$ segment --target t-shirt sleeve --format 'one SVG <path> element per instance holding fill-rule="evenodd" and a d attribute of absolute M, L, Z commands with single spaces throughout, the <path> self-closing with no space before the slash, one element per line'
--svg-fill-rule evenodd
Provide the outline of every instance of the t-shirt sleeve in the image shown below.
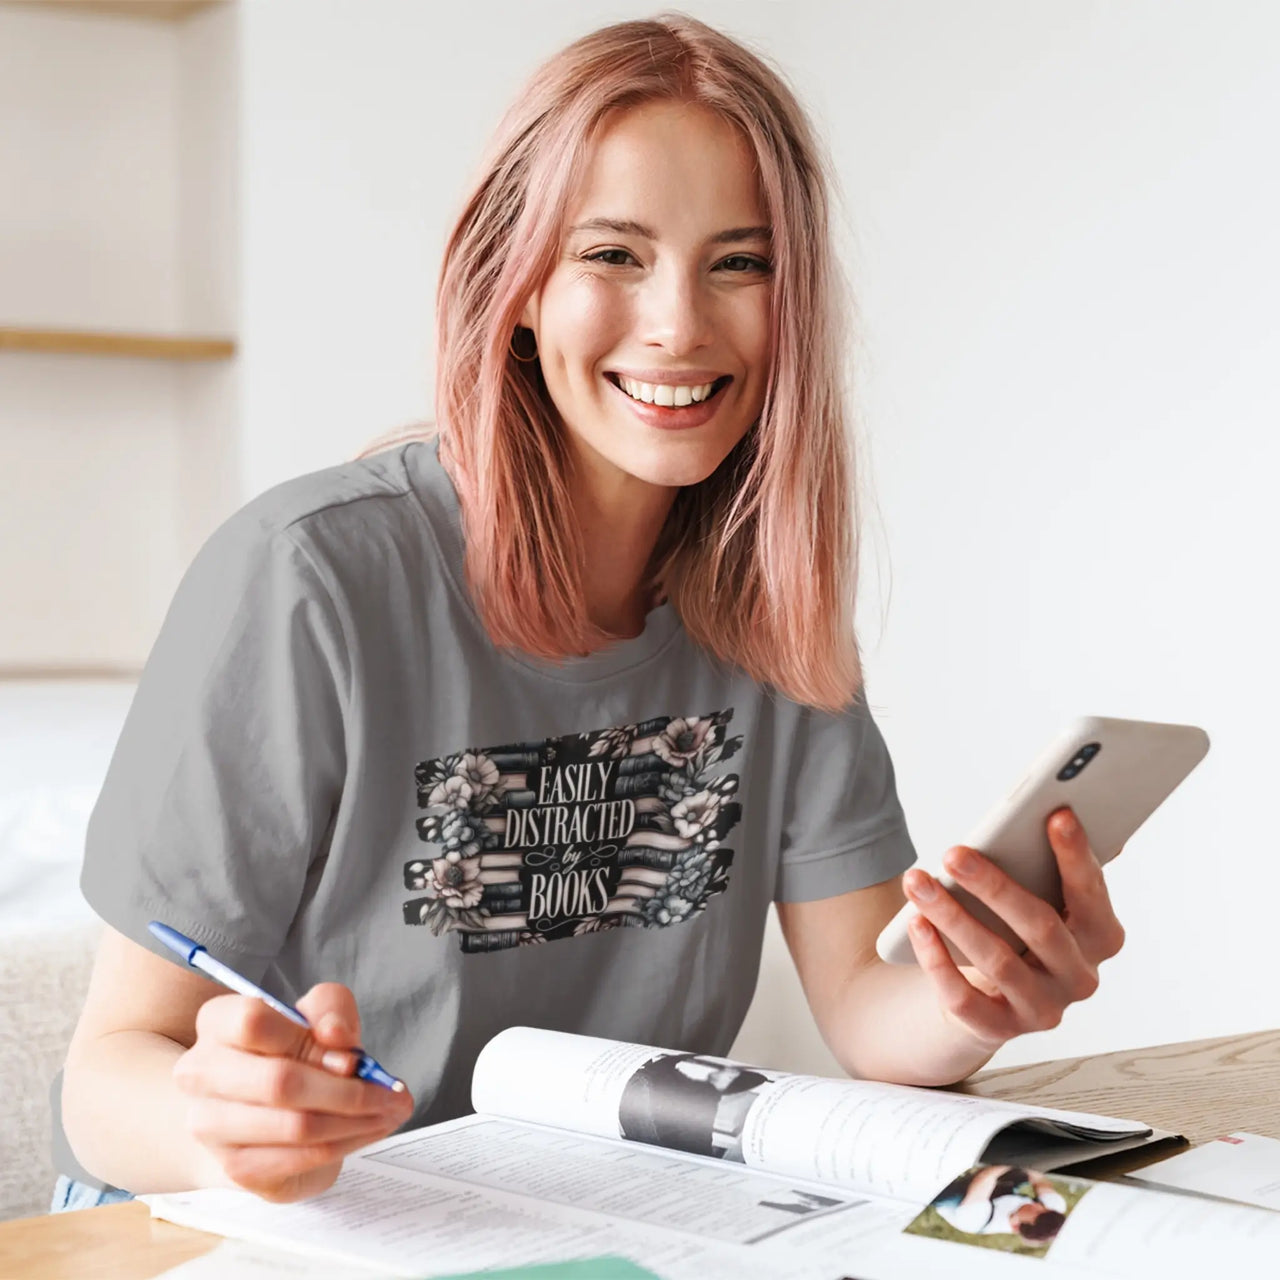
<path fill-rule="evenodd" d="M 896 790 L 893 767 L 884 739 L 862 699 L 838 715 L 803 707 L 792 751 L 775 898 L 782 902 L 809 901 L 830 897 L 889 880 L 913 864 L 916 856 Z"/>
<path fill-rule="evenodd" d="M 265 528 L 249 506 L 223 525 L 202 548 L 179 586 L 147 662 L 88 826 L 81 884 L 87 901 L 108 924 L 140 944 L 168 956 L 145 927 L 155 918 L 185 933 L 255 979 L 277 954 L 301 902 L 309 872 L 326 850 L 346 771 L 343 728 L 348 679 L 340 619 L 314 563 L 290 530 Z"/>

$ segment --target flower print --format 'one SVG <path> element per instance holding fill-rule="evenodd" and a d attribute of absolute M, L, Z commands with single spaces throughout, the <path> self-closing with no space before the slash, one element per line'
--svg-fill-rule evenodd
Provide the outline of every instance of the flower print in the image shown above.
<path fill-rule="evenodd" d="M 714 723 L 710 717 L 692 717 L 688 718 L 673 718 L 653 741 L 653 752 L 667 763 L 678 768 L 684 767 L 708 742 L 715 730 Z"/>
<path fill-rule="evenodd" d="M 480 823 L 469 814 L 460 810 L 454 810 L 444 815 L 439 828 L 439 840 L 446 850 L 446 857 L 451 862 L 455 862 L 464 857 L 470 858 L 480 851 L 483 838 L 483 831 Z"/>
<path fill-rule="evenodd" d="M 597 736 L 588 751 L 589 758 L 603 756 L 609 759 L 620 759 L 628 756 L 635 736 L 635 726 L 623 726 L 606 729 Z"/>
<path fill-rule="evenodd" d="M 666 883 L 667 890 L 678 893 L 681 897 L 697 901 L 701 898 L 712 869 L 711 856 L 704 852 L 691 852 L 676 862 L 668 876 Z"/>
<path fill-rule="evenodd" d="M 448 777 L 433 788 L 428 797 L 427 803 L 432 806 L 444 806 L 455 809 L 465 809 L 469 807 L 473 794 L 472 785 L 464 778 L 455 774 Z"/>
<path fill-rule="evenodd" d="M 696 838 L 713 826 L 720 813 L 722 798 L 712 791 L 705 790 L 683 798 L 671 808 L 671 817 L 677 833 L 688 840 Z"/>
<path fill-rule="evenodd" d="M 483 806 L 490 797 L 501 791 L 501 778 L 498 768 L 488 756 L 481 752 L 469 752 L 463 754 L 454 768 L 454 776 L 463 780 L 471 789 L 471 801 L 477 807 Z"/>
<path fill-rule="evenodd" d="M 480 882 L 480 858 L 473 858 L 456 861 L 441 858 L 433 861 L 431 881 L 425 886 L 429 896 L 438 898 L 447 906 L 456 911 L 465 910 L 479 906 L 483 893 L 483 887 Z"/>
<path fill-rule="evenodd" d="M 694 903 L 676 893 L 671 892 L 669 885 L 646 901 L 642 909 L 647 922 L 653 925 L 663 926 L 681 922 L 694 912 Z"/>
<path fill-rule="evenodd" d="M 608 916 L 592 916 L 578 922 L 575 926 L 573 932 L 574 936 L 580 936 L 596 932 L 606 931 L 623 926 L 624 921 L 623 917 L 616 915 Z"/>

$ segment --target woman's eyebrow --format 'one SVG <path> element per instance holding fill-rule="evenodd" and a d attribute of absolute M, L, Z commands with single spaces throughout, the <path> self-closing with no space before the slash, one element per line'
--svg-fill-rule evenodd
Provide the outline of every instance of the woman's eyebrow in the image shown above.
<path fill-rule="evenodd" d="M 650 240 L 658 238 L 657 233 L 645 225 L 633 220 L 598 217 L 573 226 L 570 232 L 597 231 L 611 231 L 618 234 L 639 236 Z M 727 229 L 716 233 L 709 238 L 709 243 L 722 244 L 748 240 L 771 239 L 771 227 L 763 225 Z"/>

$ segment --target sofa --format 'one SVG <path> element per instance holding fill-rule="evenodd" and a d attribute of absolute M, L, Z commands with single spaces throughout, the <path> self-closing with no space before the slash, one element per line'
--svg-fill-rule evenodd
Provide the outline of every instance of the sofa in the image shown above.
<path fill-rule="evenodd" d="M 62 1064 L 84 998 L 100 926 L 91 921 L 30 930 L 10 929 L 0 934 L 0 1221 L 47 1212 L 55 1179 L 51 1158 L 49 1086 Z"/>

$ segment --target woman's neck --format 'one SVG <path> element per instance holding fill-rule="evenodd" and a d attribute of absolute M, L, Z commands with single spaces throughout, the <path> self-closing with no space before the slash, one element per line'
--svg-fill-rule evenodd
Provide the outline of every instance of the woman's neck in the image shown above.
<path fill-rule="evenodd" d="M 573 486 L 575 509 L 584 548 L 583 587 L 590 621 L 609 635 L 621 639 L 637 637 L 644 629 L 645 617 L 654 603 L 647 573 L 656 544 L 675 497 L 676 490 L 655 486 L 610 468 L 606 475 L 603 468 L 580 469 Z"/>

